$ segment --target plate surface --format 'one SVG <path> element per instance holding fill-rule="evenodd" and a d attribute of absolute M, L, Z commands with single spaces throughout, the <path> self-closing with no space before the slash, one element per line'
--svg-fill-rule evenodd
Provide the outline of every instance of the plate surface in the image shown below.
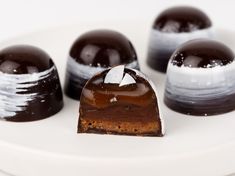
<path fill-rule="evenodd" d="M 133 43 L 137 51 L 142 71 L 150 77 L 157 87 L 160 104 L 165 120 L 166 129 L 166 133 L 164 137 L 137 137 L 106 135 L 84 134 L 76 134 L 79 103 L 64 96 L 65 105 L 62 111 L 50 118 L 38 121 L 25 123 L 16 123 L 0 121 L 0 168 L 4 171 L 12 173 L 14 175 L 33 176 L 50 175 L 78 175 L 89 176 L 93 175 L 112 176 L 120 175 L 129 176 L 133 175 L 140 176 L 146 175 L 150 176 L 163 175 L 228 175 L 235 172 L 235 111 L 217 116 L 203 117 L 187 116 L 174 112 L 166 107 L 162 101 L 164 88 L 165 75 L 152 70 L 145 64 L 148 39 L 151 25 L 145 22 L 132 22 L 125 21 L 121 22 L 100 24 L 83 24 L 59 27 L 25 35 L 6 41 L 0 44 L 0 48 L 14 44 L 31 44 L 40 47 L 49 53 L 55 62 L 59 72 L 62 84 L 64 83 L 64 79 L 67 54 L 72 43 L 82 33 L 92 29 L 103 28 L 115 29 L 125 34 Z M 216 30 L 217 38 L 227 44 L 233 49 L 235 48 L 235 41 L 232 41 L 230 36 L 234 36 L 235 32 L 223 30 Z"/>

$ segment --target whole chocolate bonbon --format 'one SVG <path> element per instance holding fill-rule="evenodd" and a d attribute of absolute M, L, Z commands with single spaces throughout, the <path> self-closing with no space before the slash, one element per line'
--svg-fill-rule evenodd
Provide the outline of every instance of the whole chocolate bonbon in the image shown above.
<path fill-rule="evenodd" d="M 59 111 L 60 111 L 63 106 L 63 100 L 60 82 L 56 67 L 53 62 L 49 55 L 40 49 L 32 46 L 24 45 L 17 45 L 8 47 L 0 51 L 0 118 L 10 121 L 20 122 L 37 120 L 46 118 L 53 115 Z"/>
<path fill-rule="evenodd" d="M 94 75 L 99 72 L 111 67 L 123 64 L 130 68 L 139 69 L 136 52 L 133 46 L 129 40 L 122 34 L 118 32 L 110 30 L 93 30 L 82 35 L 76 40 L 72 46 L 68 57 L 67 66 L 65 85 L 65 94 L 74 99 L 79 100 L 82 89 L 89 78 L 90 79 Z"/>
<path fill-rule="evenodd" d="M 197 8 L 184 6 L 180 6 L 178 7 L 174 7 L 167 9 L 160 14 L 156 19 L 153 25 L 150 36 L 147 60 L 148 65 L 154 69 L 162 72 L 166 72 L 167 65 L 171 55 L 178 46 L 189 40 L 199 38 L 213 38 L 213 31 L 212 24 L 208 16 L 203 12 Z"/>
<path fill-rule="evenodd" d="M 174 52 L 168 65 L 167 74 L 167 79 L 165 91 L 165 96 L 164 100 L 166 105 L 173 110 L 186 114 L 207 116 L 208 115 L 214 115 L 228 112 L 235 109 L 235 70 L 234 53 L 228 47 L 221 43 L 213 40 L 197 39 L 185 43 Z"/>

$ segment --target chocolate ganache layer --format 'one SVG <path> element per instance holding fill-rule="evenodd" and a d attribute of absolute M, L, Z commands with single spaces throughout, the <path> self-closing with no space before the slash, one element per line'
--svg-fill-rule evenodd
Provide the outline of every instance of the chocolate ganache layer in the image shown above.
<path fill-rule="evenodd" d="M 151 83 L 139 71 L 125 68 L 121 65 L 104 71 L 101 73 L 96 75 L 89 80 L 83 89 L 80 102 L 80 111 L 78 127 L 78 133 L 90 133 L 113 134 L 129 135 L 152 136 L 162 136 L 164 130 L 163 121 L 159 113 L 157 98 Z"/>

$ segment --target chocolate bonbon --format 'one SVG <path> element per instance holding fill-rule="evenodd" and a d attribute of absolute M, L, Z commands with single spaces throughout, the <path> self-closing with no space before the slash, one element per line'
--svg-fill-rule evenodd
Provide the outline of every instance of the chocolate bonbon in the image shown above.
<path fill-rule="evenodd" d="M 152 84 L 143 74 L 136 70 L 126 68 L 122 65 L 120 65 L 102 72 L 96 75 L 89 80 L 83 89 L 81 96 L 80 103 L 78 130 L 78 133 L 91 133 L 114 134 L 129 135 L 152 136 L 162 136 L 164 132 L 163 120 L 161 118 L 161 113 L 159 112 L 157 96 Z"/>
<path fill-rule="evenodd" d="M 8 47 L 0 51 L 0 118 L 5 120 L 12 121 L 20 122 L 37 120 L 46 118 L 60 111 L 63 106 L 63 100 L 61 88 L 58 74 L 55 66 L 51 58 L 45 52 L 38 48 L 32 46 L 26 45 L 17 45 Z"/>
<path fill-rule="evenodd" d="M 65 85 L 65 93 L 70 97 L 74 99 L 79 100 L 82 89 L 85 84 L 93 75 L 110 67 L 111 67 L 123 64 L 127 65 L 127 67 L 132 68 L 139 69 L 136 52 L 133 46 L 129 40 L 125 36 L 118 32 L 110 30 L 93 30 L 82 35 L 76 40 L 72 46 L 68 57 L 67 66 Z"/>
<path fill-rule="evenodd" d="M 173 7 L 165 10 L 158 16 L 154 22 L 150 35 L 148 52 L 147 61 L 148 65 L 154 69 L 162 72 L 166 72 L 167 65 L 171 55 L 178 46 L 183 43 L 189 40 L 199 38 L 213 38 L 213 32 L 212 23 L 207 15 L 199 9 L 192 7 L 182 6 L 177 7 Z"/>
<path fill-rule="evenodd" d="M 228 47 L 221 43 L 213 40 L 197 39 L 185 43 L 174 52 L 168 65 L 167 74 L 167 79 L 165 91 L 165 96 L 164 100 L 166 105 L 170 108 L 174 110 L 185 114 L 206 116 L 209 115 L 214 115 L 228 112 L 235 109 L 235 70 L 234 53 Z"/>

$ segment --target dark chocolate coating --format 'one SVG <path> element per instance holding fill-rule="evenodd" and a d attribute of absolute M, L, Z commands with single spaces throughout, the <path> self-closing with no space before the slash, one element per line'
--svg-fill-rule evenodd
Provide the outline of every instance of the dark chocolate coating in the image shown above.
<path fill-rule="evenodd" d="M 212 23 L 209 18 L 205 13 L 198 9 L 193 7 L 181 6 L 177 7 L 170 8 L 164 11 L 158 16 L 154 22 L 153 26 L 153 30 L 156 30 L 161 32 L 165 34 L 169 33 L 169 36 L 172 32 L 176 35 L 188 35 L 188 40 L 190 40 L 190 33 L 196 31 L 206 29 L 212 26 Z M 156 48 L 155 43 L 150 43 L 148 54 L 147 62 L 150 67 L 161 72 L 166 72 L 168 62 L 171 56 L 174 51 L 178 46 L 176 46 L 172 48 L 165 47 L 162 49 Z M 156 38 L 156 42 L 160 43 L 157 45 L 161 45 L 160 41 L 165 39 L 163 38 L 158 42 Z M 175 37 L 176 42 L 177 41 L 181 39 L 179 38 Z M 155 37 L 154 35 L 153 35 L 149 37 Z M 181 41 L 180 45 L 182 43 L 185 41 Z M 181 33 L 186 33 L 184 34 L 179 34 Z M 209 33 L 208 36 L 209 38 Z"/>
<path fill-rule="evenodd" d="M 78 62 L 78 63 L 86 65 L 106 67 L 111 67 L 123 64 L 131 63 L 133 61 L 137 60 L 137 56 L 134 48 L 130 41 L 123 35 L 121 33 L 109 30 L 94 30 L 84 34 L 77 39 L 71 48 L 70 52 L 70 56 Z"/>
<path fill-rule="evenodd" d="M 168 9 L 164 11 L 158 16 L 154 22 L 153 27 L 155 29 L 165 32 L 173 32 L 177 33 L 186 32 L 190 32 L 196 30 L 204 29 L 210 27 L 212 24 L 208 16 L 202 11 L 196 8 L 192 7 L 182 6 L 178 6 L 180 7 L 173 7 Z"/>
<path fill-rule="evenodd" d="M 129 39 L 122 34 L 118 32 L 110 30 L 93 30 L 82 35 L 76 40 L 72 46 L 69 54 L 72 59 L 76 60 L 77 63 L 84 65 L 88 65 L 94 67 L 100 67 L 107 68 L 119 65 L 132 63 L 133 61 L 137 61 L 137 55 L 133 46 Z M 65 92 L 69 97 L 74 99 L 79 100 L 82 89 L 87 81 L 87 79 L 83 79 L 82 75 L 75 75 L 69 74 L 68 69 L 67 71 L 65 83 Z M 72 77 L 76 76 L 76 82 Z M 139 70 L 139 67 L 134 68 Z"/>
<path fill-rule="evenodd" d="M 80 113 L 78 127 L 78 133 L 91 133 L 110 134 L 129 135 L 152 136 L 162 136 L 162 126 L 161 121 L 159 117 L 159 112 L 157 102 L 157 98 L 151 86 L 148 81 L 141 76 L 137 75 L 135 71 L 128 69 L 124 69 L 124 74 L 129 74 L 133 79 L 134 77 L 135 82 L 124 86 L 120 86 L 119 84 L 105 83 L 104 80 L 109 70 L 109 69 L 93 77 L 88 81 L 84 88 L 81 96 L 80 105 Z"/>
<path fill-rule="evenodd" d="M 173 65 L 191 67 L 209 68 L 214 67 L 219 65 L 221 66 L 226 65 L 234 61 L 234 54 L 232 50 L 223 44 L 219 42 L 212 40 L 200 39 L 196 39 L 188 42 L 187 42 L 180 47 L 172 54 L 171 61 L 170 61 Z"/>
<path fill-rule="evenodd" d="M 13 74 L 25 74 L 44 71 L 50 68 L 54 65 L 50 57 L 50 56 L 40 49 L 32 46 L 24 45 L 17 45 L 12 47 L 8 47 L 0 51 L 0 71 L 4 73 Z"/>
<path fill-rule="evenodd" d="M 165 73 L 167 69 L 168 62 L 171 56 L 174 51 L 170 51 L 166 49 L 167 50 L 159 50 L 155 51 L 152 53 L 150 53 L 150 50 L 148 54 L 147 61 L 148 66 L 155 70 L 159 71 L 160 72 Z"/>
<path fill-rule="evenodd" d="M 66 77 L 64 91 L 67 96 L 75 100 L 80 100 L 81 93 L 83 88 L 86 83 L 87 83 L 88 79 L 85 79 L 81 76 L 77 76 L 78 78 L 78 80 L 77 78 L 75 82 L 72 78 L 71 80 L 71 76 L 74 76 L 72 75 L 68 75 L 70 74 L 66 73 Z"/>
<path fill-rule="evenodd" d="M 29 86 L 28 88 L 24 88 L 23 92 L 19 90 L 15 94 L 36 94 L 35 98 L 27 101 L 27 105 L 23 107 L 21 111 L 17 111 L 14 116 L 9 116 L 1 117 L 9 121 L 20 122 L 33 121 L 43 119 L 53 115 L 62 109 L 63 105 L 63 99 L 61 87 L 59 77 L 55 66 L 52 60 L 49 55 L 42 50 L 38 48 L 32 46 L 24 45 L 16 45 L 4 49 L 0 51 L 0 71 L 8 75 L 10 74 L 18 76 L 29 75 L 37 74 L 48 70 L 54 68 L 47 77 L 38 81 L 34 86 Z M 25 82 L 21 85 L 28 84 L 33 84 L 36 82 Z M 4 96 L 10 96 L 3 93 L 0 93 Z M 4 99 L 0 100 L 4 102 Z M 0 76 L 4 76 L 4 74 Z"/>

